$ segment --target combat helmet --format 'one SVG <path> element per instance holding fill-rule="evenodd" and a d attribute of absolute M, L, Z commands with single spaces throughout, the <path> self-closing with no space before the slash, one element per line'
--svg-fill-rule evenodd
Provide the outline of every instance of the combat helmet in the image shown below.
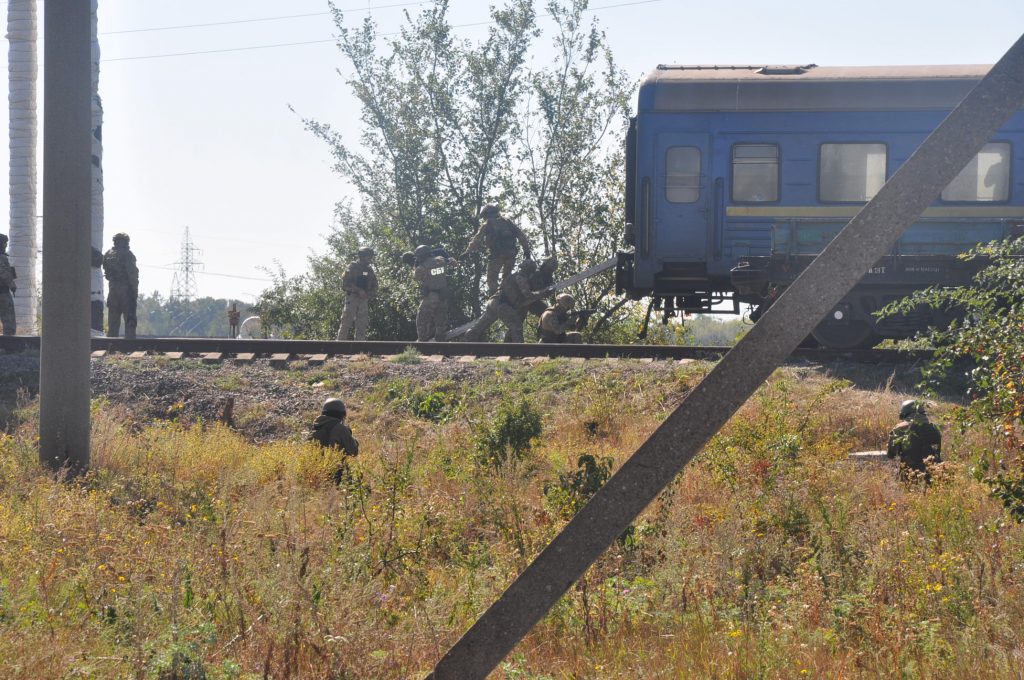
<path fill-rule="evenodd" d="M 125 232 L 121 232 L 114 235 L 112 239 L 115 245 L 120 242 L 127 244 L 130 242 L 130 238 Z"/>
<path fill-rule="evenodd" d="M 9 241 L 9 237 L 5 234 L 0 233 L 0 244 L 6 245 Z"/>
<path fill-rule="evenodd" d="M 572 295 L 565 293 L 558 295 L 555 299 L 555 305 L 561 307 L 566 310 L 571 309 L 574 305 L 575 301 Z"/>
<path fill-rule="evenodd" d="M 430 246 L 424 245 L 420 245 L 415 248 L 414 253 L 415 256 L 418 261 L 422 261 L 429 257 L 431 252 Z"/>
<path fill-rule="evenodd" d="M 520 266 L 521 271 L 531 274 L 537 270 L 537 264 L 533 259 L 529 258 L 524 258 Z"/>
<path fill-rule="evenodd" d="M 488 204 L 483 207 L 480 212 L 480 217 L 487 218 L 496 216 L 500 214 L 500 210 L 498 206 L 494 204 Z"/>
<path fill-rule="evenodd" d="M 925 414 L 924 405 L 915 400 L 906 400 L 901 405 L 899 413 L 899 417 L 902 419 L 906 419 L 916 414 Z"/>
<path fill-rule="evenodd" d="M 347 414 L 347 410 L 343 401 L 337 398 L 330 398 L 323 403 L 322 410 L 322 415 L 336 418 L 340 420 L 344 419 Z"/>
<path fill-rule="evenodd" d="M 360 247 L 356 254 L 360 257 L 374 257 L 376 254 L 375 250 L 371 247 Z"/>
<path fill-rule="evenodd" d="M 552 254 L 541 261 L 539 268 L 542 271 L 553 272 L 557 269 L 558 261 L 556 255 Z"/>

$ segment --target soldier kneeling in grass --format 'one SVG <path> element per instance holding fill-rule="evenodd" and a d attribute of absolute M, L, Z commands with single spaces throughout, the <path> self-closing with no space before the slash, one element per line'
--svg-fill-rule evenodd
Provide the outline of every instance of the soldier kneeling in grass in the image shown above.
<path fill-rule="evenodd" d="M 896 459 L 900 464 L 900 478 L 909 479 L 918 476 L 930 483 L 928 466 L 941 462 L 941 434 L 938 428 L 928 420 L 923 404 L 914 400 L 903 401 L 899 414 L 901 420 L 890 433 L 887 449 L 887 457 Z"/>
<path fill-rule="evenodd" d="M 358 442 L 353 435 L 351 430 L 344 422 L 347 415 L 347 410 L 342 400 L 336 398 L 326 399 L 323 405 L 321 414 L 315 420 L 307 437 L 309 441 L 318 441 L 324 448 L 341 451 L 346 455 L 341 459 L 332 477 L 336 485 L 340 484 L 348 478 L 348 468 L 345 457 L 358 455 Z"/>

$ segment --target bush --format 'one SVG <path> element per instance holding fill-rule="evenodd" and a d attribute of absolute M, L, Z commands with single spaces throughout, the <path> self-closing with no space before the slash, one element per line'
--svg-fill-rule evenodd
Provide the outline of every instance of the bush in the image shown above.
<path fill-rule="evenodd" d="M 541 415 L 528 401 L 522 399 L 514 402 L 504 401 L 500 404 L 492 424 L 481 428 L 476 434 L 474 443 L 479 463 L 499 468 L 505 465 L 509 460 L 520 461 L 532 447 L 533 440 L 539 437 L 542 431 Z"/>

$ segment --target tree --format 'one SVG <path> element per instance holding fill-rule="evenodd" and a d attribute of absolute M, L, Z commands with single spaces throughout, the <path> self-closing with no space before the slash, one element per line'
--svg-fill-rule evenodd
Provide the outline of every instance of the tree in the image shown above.
<path fill-rule="evenodd" d="M 980 261 L 983 266 L 974 277 L 972 286 L 926 289 L 888 306 L 881 313 L 890 315 L 912 313 L 920 306 L 929 306 L 957 318 L 947 328 L 931 328 L 921 336 L 936 348 L 934 358 L 924 370 L 923 387 L 932 392 L 940 391 L 966 363 L 966 404 L 954 410 L 953 420 L 964 428 L 981 425 L 993 435 L 994 450 L 984 452 L 977 462 L 976 470 L 1017 519 L 1024 520 L 1024 384 L 1024 242 L 1016 240 L 987 244 L 961 257 Z"/>
<path fill-rule="evenodd" d="M 540 234 L 545 254 L 559 255 L 563 272 L 576 272 L 604 261 L 616 251 L 624 220 L 624 134 L 630 111 L 630 96 L 636 86 L 617 65 L 595 18 L 586 25 L 583 19 L 589 0 L 547 1 L 546 9 L 556 26 L 553 44 L 557 55 L 551 64 L 531 75 L 531 98 L 519 157 L 525 167 L 517 189 L 527 206 L 529 218 Z M 614 287 L 611 272 L 578 285 L 572 291 L 582 308 L 600 308 Z"/>
<path fill-rule="evenodd" d="M 562 274 L 575 272 L 612 255 L 622 223 L 622 137 L 631 87 L 614 62 L 596 23 L 584 27 L 585 0 L 548 1 L 547 10 L 556 20 L 555 44 L 560 56 L 551 67 L 532 73 L 525 67 L 529 46 L 539 34 L 532 0 L 511 0 L 502 8 L 492 8 L 488 39 L 478 43 L 457 39 L 448 20 L 448 0 L 438 0 L 415 16 L 406 13 L 407 24 L 396 38 L 382 43 L 370 18 L 354 29 L 346 25 L 342 11 L 330 5 L 339 34 L 339 46 L 353 72 L 346 82 L 360 102 L 362 129 L 357 145 L 345 139 L 327 123 L 304 118 L 306 127 L 330 146 L 335 168 L 359 193 L 358 204 L 339 204 L 335 231 L 327 237 L 328 253 L 310 258 L 310 272 L 293 278 L 278 270 L 274 286 L 262 295 L 258 305 L 267 323 L 284 325 L 295 336 L 332 337 L 343 303 L 339 275 L 361 244 L 375 247 L 381 291 L 371 310 L 369 338 L 386 339 L 415 338 L 412 320 L 418 297 L 407 267 L 399 264 L 401 253 L 421 244 L 444 245 L 452 254 L 463 252 L 478 227 L 478 213 L 485 203 L 498 202 L 549 253 L 559 254 Z M 481 309 L 483 262 L 464 259 L 453 273 L 450 316 L 455 324 L 478 315 Z M 610 275 L 574 290 L 582 306 L 604 305 L 613 285 Z"/>

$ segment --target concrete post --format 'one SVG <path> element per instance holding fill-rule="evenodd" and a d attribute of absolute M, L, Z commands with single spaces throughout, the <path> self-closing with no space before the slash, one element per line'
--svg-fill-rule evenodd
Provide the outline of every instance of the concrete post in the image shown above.
<path fill-rule="evenodd" d="M 843 298 L 876 261 L 891 251 L 897 240 L 991 137 L 1024 103 L 1024 40 L 1023 36 L 805 271 L 741 341 L 725 357 L 439 662 L 430 678 L 437 680 L 482 680 L 549 609 L 703 447 L 823 317 Z"/>
<path fill-rule="evenodd" d="M 40 371 L 40 462 L 45 466 L 74 475 L 86 471 L 89 463 L 90 417 L 90 315 L 91 211 L 91 26 L 90 0 L 48 0 L 44 14 L 43 241 L 42 283 L 43 297 Z"/>

